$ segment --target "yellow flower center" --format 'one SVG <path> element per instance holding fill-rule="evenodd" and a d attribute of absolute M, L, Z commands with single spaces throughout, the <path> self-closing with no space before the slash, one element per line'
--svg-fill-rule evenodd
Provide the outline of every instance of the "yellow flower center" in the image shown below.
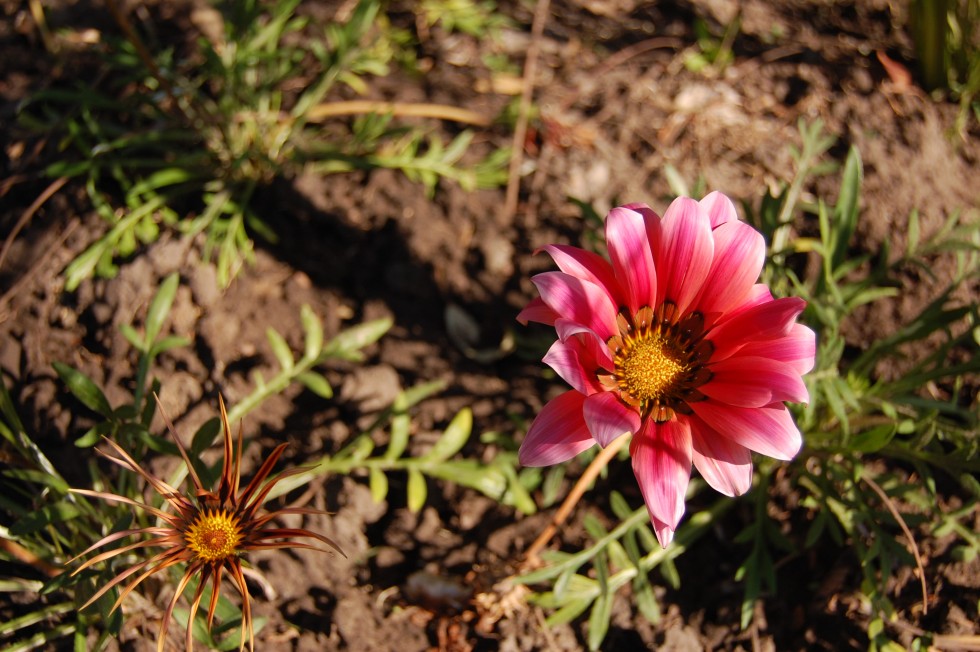
<path fill-rule="evenodd" d="M 237 517 L 223 510 L 201 512 L 185 533 L 185 540 L 189 548 L 194 551 L 199 559 L 210 562 L 223 559 L 234 555 L 242 539 Z"/>
<path fill-rule="evenodd" d="M 690 368 L 682 351 L 677 350 L 676 343 L 661 333 L 653 333 L 628 344 L 621 357 L 622 362 L 617 364 L 626 390 L 635 398 L 646 401 L 659 399 L 672 392 L 683 375 Z"/>
<path fill-rule="evenodd" d="M 608 390 L 617 393 L 621 400 L 638 410 L 642 416 L 662 422 L 672 419 L 676 412 L 691 413 L 687 404 L 705 398 L 696 388 L 710 380 L 711 373 L 705 366 L 713 350 L 711 343 L 704 339 L 704 320 L 698 312 L 679 317 L 672 303 L 666 302 L 655 312 L 649 307 L 640 308 L 633 317 L 622 311 L 617 318 L 619 334 L 610 337 L 607 343 L 612 355 L 615 369 L 613 373 L 602 371 L 597 374 L 598 380 Z"/>

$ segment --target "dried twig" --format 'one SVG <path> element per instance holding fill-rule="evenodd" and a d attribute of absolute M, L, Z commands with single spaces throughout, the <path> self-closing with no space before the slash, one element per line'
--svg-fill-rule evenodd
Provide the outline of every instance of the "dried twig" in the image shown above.
<path fill-rule="evenodd" d="M 11 286 L 0 298 L 0 324 L 7 319 L 8 315 L 5 311 L 5 307 L 10 300 L 20 289 L 25 284 L 41 270 L 43 266 L 52 256 L 60 251 L 62 246 L 80 224 L 78 217 L 73 220 L 52 246 L 48 247 L 42 257 L 33 264 L 27 272 L 14 283 Z"/>
<path fill-rule="evenodd" d="M 531 39 L 527 51 L 523 74 L 523 85 L 518 114 L 513 139 L 505 201 L 501 218 L 505 224 L 511 221 L 517 209 L 520 180 L 520 170 L 523 165 L 523 155 L 528 123 L 528 117 L 534 85 L 534 79 L 536 72 L 538 52 L 542 33 L 548 15 L 550 0 L 537 0 L 531 31 Z"/>
<path fill-rule="evenodd" d="M 20 231 L 24 228 L 31 218 L 47 200 L 63 187 L 68 180 L 68 177 L 60 177 L 51 183 L 34 201 L 23 213 L 6 239 L 0 252 L 0 269 L 2 269 L 4 261 L 13 242 Z"/>
<path fill-rule="evenodd" d="M 476 112 L 454 106 L 429 103 L 407 103 L 364 100 L 355 100 L 351 101 L 339 101 L 319 104 L 311 109 L 306 120 L 314 122 L 331 117 L 374 113 L 389 114 L 400 117 L 418 117 L 433 118 L 484 127 L 491 125 L 491 119 Z"/>
<path fill-rule="evenodd" d="M 928 591 L 922 559 L 916 542 L 912 533 L 891 499 L 884 491 L 867 473 L 863 473 L 862 478 L 881 499 L 886 507 L 898 523 L 908 541 L 912 553 L 916 563 L 917 571 L 921 584 L 922 596 L 922 614 L 928 614 Z"/>
<path fill-rule="evenodd" d="M 525 553 L 524 566 L 531 567 L 538 563 L 538 554 L 564 522 L 584 493 L 601 471 L 630 438 L 627 433 L 617 438 L 599 452 L 573 487 L 555 514 L 551 522 L 539 535 Z"/>

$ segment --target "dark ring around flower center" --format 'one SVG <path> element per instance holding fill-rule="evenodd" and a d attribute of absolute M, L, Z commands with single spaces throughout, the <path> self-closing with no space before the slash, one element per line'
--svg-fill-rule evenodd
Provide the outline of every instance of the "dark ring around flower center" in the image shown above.
<path fill-rule="evenodd" d="M 705 366 L 713 351 L 713 344 L 705 339 L 704 320 L 700 313 L 695 312 L 680 316 L 674 303 L 666 301 L 655 311 L 649 307 L 640 308 L 632 317 L 627 309 L 621 308 L 617 316 L 618 334 L 608 338 L 607 343 L 614 362 L 615 370 L 612 374 L 604 370 L 597 372 L 598 381 L 608 390 L 615 392 L 623 402 L 637 409 L 644 418 L 649 417 L 658 422 L 669 421 L 676 413 L 691 414 L 688 404 L 706 398 L 696 388 L 711 380 L 711 373 Z"/>

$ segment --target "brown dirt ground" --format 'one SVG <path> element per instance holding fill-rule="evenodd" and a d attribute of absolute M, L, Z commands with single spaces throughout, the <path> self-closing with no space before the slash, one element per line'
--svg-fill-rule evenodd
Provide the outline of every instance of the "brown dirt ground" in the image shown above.
<path fill-rule="evenodd" d="M 445 183 L 431 202 L 420 187 L 386 171 L 279 181 L 258 198 L 273 214 L 281 245 L 259 245 L 257 261 L 221 292 L 212 265 L 201 262 L 201 242 L 167 234 L 123 265 L 118 278 L 85 282 L 72 296 L 63 292 L 59 273 L 104 227 L 85 203 L 83 189 L 71 183 L 40 208 L 12 244 L 0 274 L 0 368 L 28 429 L 71 477 L 72 441 L 91 423 L 58 381 L 51 364 L 59 360 L 90 374 L 115 404 L 128 397 L 135 359 L 117 327 L 139 321 L 160 279 L 176 270 L 182 277 L 169 328 L 194 342 L 163 356 L 154 372 L 163 382 L 163 399 L 186 433 L 212 415 L 219 392 L 232 405 L 251 389 L 250 372 L 274 368 L 264 331 L 274 325 L 294 347 L 301 345 L 299 306 L 309 303 L 323 319 L 328 335 L 372 317 L 391 316 L 396 324 L 361 366 L 337 366 L 326 371 L 339 394 L 328 402 L 293 387 L 248 417 L 245 431 L 267 450 L 280 441 L 290 441 L 290 465 L 338 448 L 402 387 L 442 378 L 448 390 L 420 406 L 412 419 L 420 449 L 463 406 L 473 407 L 476 431 L 515 433 L 558 389 L 534 357 L 514 355 L 486 364 L 465 357 L 449 338 L 443 313 L 453 303 L 478 320 L 486 347 L 516 328 L 513 317 L 534 292 L 527 278 L 549 265 L 533 249 L 553 241 L 577 242 L 586 226 L 570 197 L 590 203 L 601 213 L 620 202 L 643 201 L 663 210 L 670 195 L 665 165 L 739 200 L 756 201 L 764 188 L 791 179 L 788 143 L 796 142 L 797 118 L 822 119 L 840 140 L 831 155 L 842 160 L 850 143 L 859 146 L 865 165 L 863 213 L 856 247 L 874 253 L 886 239 L 899 251 L 911 210 L 920 210 L 926 236 L 953 210 L 977 210 L 978 130 L 974 121 L 962 138 L 948 134 L 958 109 L 890 79 L 876 54 L 882 53 L 911 69 L 911 46 L 888 0 L 692 1 L 554 1 L 542 41 L 535 98 L 540 114 L 527 141 L 520 210 L 502 216 L 503 190 L 466 193 Z M 305 524 L 338 540 L 349 558 L 302 552 L 257 556 L 256 565 L 277 591 L 255 607 L 270 622 L 260 635 L 261 649 L 326 650 L 567 650 L 584 645 L 583 622 L 544 630 L 541 610 L 523 605 L 488 631 L 478 631 L 473 604 L 422 599 L 427 590 L 486 589 L 506 574 L 550 516 L 550 509 L 528 518 L 453 485 L 430 483 L 428 504 L 418 515 L 408 512 L 396 477 L 387 504 L 373 505 L 364 477 L 331 478 L 315 487 L 311 504 L 337 512 L 332 518 Z M 857 597 L 861 578 L 853 558 L 833 548 L 785 561 L 778 574 L 783 591 L 760 605 L 756 625 L 743 633 L 737 625 L 741 589 L 731 578 L 744 553 L 725 542 L 752 511 L 735 509 L 725 525 L 680 559 L 681 589 L 657 589 L 666 617 L 648 624 L 624 596 L 617 601 L 605 649 L 867 649 L 867 614 Z M 3 140 L 0 233 L 4 237 L 49 182 L 38 173 L 53 157 L 52 147 L 11 127 L 17 102 L 39 88 L 57 84 L 74 69 L 46 55 L 24 3 L 4 0 L 0 28 L 0 116 Z M 422 83 L 395 75 L 377 92 L 385 97 L 456 104 L 494 115 L 510 98 L 478 93 L 479 55 L 492 46 L 521 61 L 528 45 L 532 3 L 505 3 L 502 9 L 516 21 L 495 45 L 432 30 L 420 51 L 433 67 Z M 980 564 L 954 564 L 938 543 L 926 561 L 936 603 L 927 619 L 914 613 L 915 583 L 896 577 L 896 600 L 908 622 L 940 633 L 977 634 Z M 846 329 L 850 344 L 858 348 L 933 297 L 951 261 L 936 260 L 938 281 L 910 278 L 899 299 L 872 305 Z M 743 19 L 732 64 L 720 72 L 692 73 L 682 63 L 696 42 L 691 27 L 695 16 L 725 26 L 739 10 Z M 159 614 L 129 617 L 119 648 L 141 651 L 153 642 Z M 615 468 L 592 492 L 597 498 L 615 487 L 636 500 L 630 472 Z M 560 543 L 573 550 L 584 541 L 581 513 L 600 510 L 602 499 L 582 506 Z M 63 25 L 102 6 L 67 1 L 51 18 Z M 507 145 L 507 132 L 496 128 L 481 136 L 488 147 Z M 160 3 L 178 24 L 187 17 L 188 4 Z M 833 196 L 835 182 L 829 176 L 806 190 Z M 473 441 L 464 452 L 487 458 L 495 449 Z"/>

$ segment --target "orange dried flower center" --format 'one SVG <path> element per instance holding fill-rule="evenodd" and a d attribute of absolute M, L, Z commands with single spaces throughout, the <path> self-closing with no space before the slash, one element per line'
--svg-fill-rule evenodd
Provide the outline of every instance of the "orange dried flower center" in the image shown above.
<path fill-rule="evenodd" d="M 636 408 L 644 416 L 661 423 L 673 418 L 676 412 L 689 413 L 688 403 L 705 398 L 696 388 L 710 380 L 711 373 L 705 366 L 713 350 L 711 343 L 704 339 L 704 320 L 698 312 L 679 317 L 672 303 L 666 302 L 655 312 L 649 307 L 642 308 L 631 316 L 623 310 L 617 317 L 619 333 L 609 338 L 607 344 L 612 355 L 615 369 L 613 373 L 599 372 L 597 376 L 599 381 L 607 390 L 616 392 L 625 403 Z"/>
<path fill-rule="evenodd" d="M 201 512 L 185 534 L 185 539 L 189 548 L 194 551 L 199 559 L 210 562 L 227 558 L 235 554 L 242 539 L 237 517 L 223 510 Z"/>

